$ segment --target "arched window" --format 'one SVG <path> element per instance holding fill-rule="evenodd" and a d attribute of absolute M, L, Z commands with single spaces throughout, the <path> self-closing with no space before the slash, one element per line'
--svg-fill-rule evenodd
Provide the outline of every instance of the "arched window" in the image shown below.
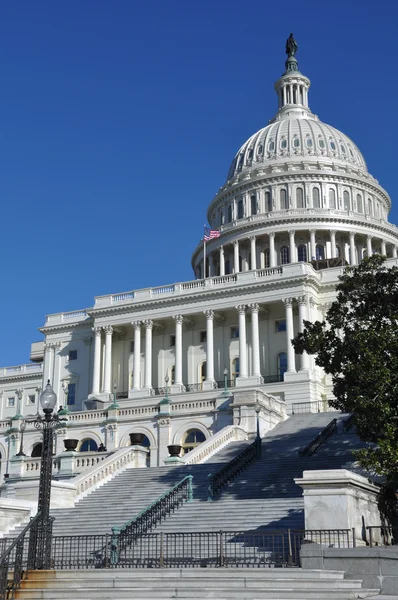
<path fill-rule="evenodd" d="M 271 249 L 267 248 L 264 251 L 264 264 L 265 268 L 269 268 L 270 266 L 270 250 Z"/>
<path fill-rule="evenodd" d="M 205 441 L 206 439 L 205 435 L 201 431 L 196 429 L 192 429 L 187 432 L 184 436 L 182 442 L 183 453 L 185 454 L 191 451 L 201 443 Z"/>
<path fill-rule="evenodd" d="M 294 140 L 293 144 L 295 148 L 299 148 L 300 146 L 300 141 L 299 137 L 295 137 Z"/>
<path fill-rule="evenodd" d="M 343 195 L 344 209 L 345 211 L 349 211 L 350 209 L 350 202 L 349 193 L 348 191 L 344 191 Z"/>
<path fill-rule="evenodd" d="M 279 377 L 282 382 L 284 373 L 287 371 L 287 352 L 283 352 L 278 354 L 277 359 L 277 368 Z"/>
<path fill-rule="evenodd" d="M 323 260 L 325 257 L 324 245 L 318 244 L 316 246 L 316 260 Z"/>
<path fill-rule="evenodd" d="M 372 199 L 370 198 L 368 198 L 368 213 L 369 215 L 373 215 L 373 206 Z"/>
<path fill-rule="evenodd" d="M 320 208 L 320 195 L 319 188 L 313 188 L 312 195 L 313 203 L 313 207 L 316 208 Z"/>
<path fill-rule="evenodd" d="M 282 266 L 284 264 L 288 264 L 290 261 L 290 257 L 289 248 L 286 246 L 282 246 L 280 250 L 281 262 Z"/>
<path fill-rule="evenodd" d="M 312 148 L 313 144 L 312 140 L 309 136 L 306 140 L 306 144 L 307 148 Z"/>
<path fill-rule="evenodd" d="M 244 215 L 243 201 L 242 199 L 238 201 L 238 213 L 237 217 L 238 219 L 242 219 Z"/>
<path fill-rule="evenodd" d="M 287 193 L 286 189 L 281 189 L 280 192 L 280 209 L 282 210 L 287 209 L 289 208 L 288 204 Z"/>
<path fill-rule="evenodd" d="M 329 192 L 329 208 L 334 209 L 336 208 L 336 194 L 334 189 L 330 187 Z"/>
<path fill-rule="evenodd" d="M 240 364 L 239 357 L 235 357 L 232 361 L 232 367 L 231 372 L 233 381 L 235 381 L 238 376 L 239 378 L 240 370 Z"/>
<path fill-rule="evenodd" d="M 281 149 L 286 149 L 287 147 L 287 141 L 286 139 L 282 139 L 281 142 Z"/>
<path fill-rule="evenodd" d="M 252 195 L 251 198 L 251 215 L 256 215 L 257 213 L 257 199 L 255 195 Z"/>
<path fill-rule="evenodd" d="M 362 198 L 360 194 L 357 194 L 357 210 L 359 213 L 363 213 L 363 207 Z"/>
<path fill-rule="evenodd" d="M 92 439 L 88 438 L 84 440 L 80 444 L 78 452 L 92 452 L 97 451 L 98 447 L 97 443 Z"/>
<path fill-rule="evenodd" d="M 232 204 L 228 205 L 227 218 L 228 222 L 232 222 L 232 205 L 230 205 Z"/>
<path fill-rule="evenodd" d="M 298 246 L 298 251 L 297 249 L 298 255 L 298 261 L 301 262 L 307 262 L 307 249 L 306 245 L 303 244 Z"/>
<path fill-rule="evenodd" d="M 319 147 L 322 149 L 326 148 L 325 147 L 325 143 L 323 139 L 321 138 L 319 138 L 318 141 Z"/>
<path fill-rule="evenodd" d="M 170 370 L 170 383 L 172 386 L 175 382 L 175 365 L 173 365 Z"/>
<path fill-rule="evenodd" d="M 304 208 L 304 202 L 303 189 L 301 188 L 297 188 L 296 193 L 296 207 L 299 208 Z"/>
<path fill-rule="evenodd" d="M 207 366 L 206 361 L 205 361 L 201 363 L 200 368 L 200 383 L 204 383 L 202 382 L 206 379 L 207 373 Z"/>
<path fill-rule="evenodd" d="M 271 194 L 268 190 L 265 194 L 265 205 L 267 213 L 272 211 L 272 201 Z"/>
<path fill-rule="evenodd" d="M 31 457 L 35 457 L 36 458 L 41 457 L 42 451 L 42 443 L 37 443 L 33 448 L 31 455 Z"/>

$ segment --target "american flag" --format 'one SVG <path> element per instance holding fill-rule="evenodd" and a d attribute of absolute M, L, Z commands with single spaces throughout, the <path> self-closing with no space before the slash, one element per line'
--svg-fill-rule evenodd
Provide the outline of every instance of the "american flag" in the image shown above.
<path fill-rule="evenodd" d="M 206 225 L 204 228 L 204 239 L 205 241 L 209 241 L 212 239 L 220 237 L 220 231 L 216 230 L 212 230 L 208 227 Z"/>

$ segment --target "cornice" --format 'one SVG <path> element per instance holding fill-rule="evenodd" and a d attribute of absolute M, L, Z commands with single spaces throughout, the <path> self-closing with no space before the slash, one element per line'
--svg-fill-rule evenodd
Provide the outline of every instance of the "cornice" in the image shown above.
<path fill-rule="evenodd" d="M 43 371 L 37 372 L 38 371 L 31 373 L 17 373 L 13 375 L 0 376 L 0 384 L 8 383 L 19 381 L 26 381 L 41 380 L 43 376 Z"/>
<path fill-rule="evenodd" d="M 91 327 L 93 323 L 92 319 L 88 318 L 83 321 L 74 322 L 72 321 L 67 324 L 63 323 L 51 325 L 45 325 L 37 330 L 45 335 L 53 333 L 65 333 L 74 331 L 78 328 L 84 328 Z M 87 314 L 89 311 L 87 308 Z"/>

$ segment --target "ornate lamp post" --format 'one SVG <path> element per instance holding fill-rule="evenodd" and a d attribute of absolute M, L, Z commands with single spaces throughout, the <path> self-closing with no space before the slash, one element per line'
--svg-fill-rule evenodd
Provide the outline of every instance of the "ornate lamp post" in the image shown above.
<path fill-rule="evenodd" d="M 228 369 L 226 368 L 225 367 L 223 372 L 224 378 L 224 389 L 222 393 L 223 398 L 224 397 L 228 397 L 231 395 L 227 388 L 228 388 Z"/>
<path fill-rule="evenodd" d="M 256 457 L 257 459 L 261 458 L 261 441 L 260 430 L 259 415 L 261 410 L 261 406 L 257 401 L 255 405 L 256 419 Z"/>
<path fill-rule="evenodd" d="M 60 419 L 57 414 L 52 414 L 57 402 L 57 397 L 53 390 L 49 379 L 46 386 L 40 397 L 40 403 L 44 413 L 44 419 L 39 413 L 34 423 L 35 427 L 43 432 L 38 502 L 38 513 L 42 516 L 37 523 L 36 528 L 35 535 L 31 536 L 31 541 L 34 541 L 35 551 L 35 557 L 34 561 L 36 569 L 50 569 L 53 518 L 50 517 L 51 483 L 52 474 L 54 429 L 63 425 L 65 419 Z"/>
<path fill-rule="evenodd" d="M 119 407 L 119 405 L 117 403 L 117 382 L 115 379 L 113 386 L 113 400 L 112 404 L 107 408 L 109 409 L 118 409 Z"/>
<path fill-rule="evenodd" d="M 27 456 L 26 455 L 23 451 L 23 441 L 24 433 L 26 429 L 26 420 L 22 420 L 20 426 L 20 435 L 21 433 L 20 442 L 20 446 L 19 451 L 16 455 L 16 456 L 21 457 Z"/>

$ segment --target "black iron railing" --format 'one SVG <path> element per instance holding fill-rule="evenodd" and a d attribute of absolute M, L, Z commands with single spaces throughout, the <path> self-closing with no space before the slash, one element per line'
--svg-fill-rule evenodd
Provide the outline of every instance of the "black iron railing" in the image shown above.
<path fill-rule="evenodd" d="M 300 450 L 298 454 L 303 457 L 306 456 L 313 456 L 318 450 L 331 436 L 337 432 L 337 420 L 338 419 L 334 418 L 304 449 Z"/>
<path fill-rule="evenodd" d="M 279 373 L 278 374 L 270 375 L 263 376 L 264 384 L 271 383 L 275 383 L 284 381 L 283 380 L 283 374 Z"/>
<path fill-rule="evenodd" d="M 228 388 L 232 388 L 236 386 L 236 380 L 234 379 L 229 379 L 226 381 L 227 387 Z M 225 388 L 225 380 L 219 380 L 221 381 L 216 381 L 217 387 L 220 389 Z"/>
<path fill-rule="evenodd" d="M 223 488 L 228 484 L 241 472 L 245 469 L 253 462 L 261 457 L 261 438 L 257 437 L 253 443 L 251 444 L 218 471 L 216 473 L 208 475 L 208 501 L 213 501 L 219 496 Z"/>
<path fill-rule="evenodd" d="M 355 425 L 355 415 L 354 413 L 350 415 L 343 421 L 343 431 L 346 433 L 350 431 Z"/>
<path fill-rule="evenodd" d="M 119 399 L 127 399 L 129 394 L 128 391 L 124 391 L 120 392 L 117 392 L 116 394 L 116 398 Z"/>
<path fill-rule="evenodd" d="M 329 405 L 327 401 L 314 401 L 312 402 L 300 402 L 292 404 L 292 415 L 297 414 L 302 414 L 322 412 L 327 412 L 329 409 Z"/>
<path fill-rule="evenodd" d="M 0 557 L 0 600 L 10 600 L 14 598 L 16 590 L 20 588 L 23 578 L 27 576 L 29 570 L 37 568 L 36 561 L 38 539 L 43 533 L 43 529 L 44 525 L 42 516 L 39 512 L 26 526 L 16 539 L 2 539 L 2 553 Z"/>
<path fill-rule="evenodd" d="M 370 547 L 377 546 L 389 546 L 393 544 L 396 545 L 398 540 L 396 542 L 393 538 L 393 528 L 390 526 L 366 526 L 366 530 L 369 534 L 369 538 L 367 541 Z"/>

